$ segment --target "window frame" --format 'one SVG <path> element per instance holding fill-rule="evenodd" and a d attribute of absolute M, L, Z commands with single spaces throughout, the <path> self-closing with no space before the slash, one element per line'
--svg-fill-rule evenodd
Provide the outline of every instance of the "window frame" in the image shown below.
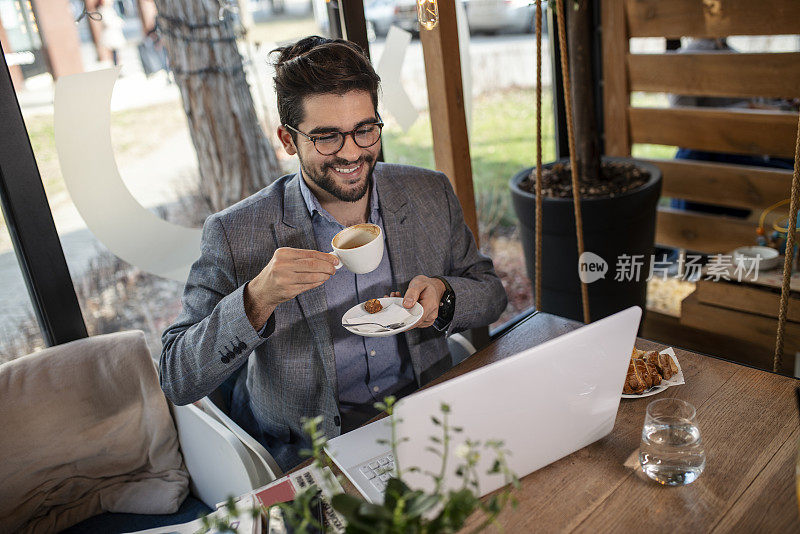
<path fill-rule="evenodd" d="M 49 347 L 87 337 L 87 330 L 45 192 L 3 50 L 0 44 L 0 123 L 3 127 L 0 131 L 0 203 L 13 245 L 44 341 Z"/>

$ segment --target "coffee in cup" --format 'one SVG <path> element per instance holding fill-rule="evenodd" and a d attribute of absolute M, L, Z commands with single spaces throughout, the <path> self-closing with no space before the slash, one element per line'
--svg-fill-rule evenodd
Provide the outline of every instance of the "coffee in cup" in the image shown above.
<path fill-rule="evenodd" d="M 375 224 L 363 223 L 343 229 L 334 236 L 331 243 L 333 249 L 331 253 L 339 258 L 339 262 L 336 266 L 337 270 L 343 265 L 356 274 L 364 274 L 372 271 L 378 267 L 382 259 L 384 251 L 384 241 L 381 228 Z"/>

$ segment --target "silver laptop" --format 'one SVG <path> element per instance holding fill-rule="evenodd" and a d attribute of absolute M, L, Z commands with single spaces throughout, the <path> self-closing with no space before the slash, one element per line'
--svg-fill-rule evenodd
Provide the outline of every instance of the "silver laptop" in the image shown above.
<path fill-rule="evenodd" d="M 613 428 L 624 382 L 641 315 L 640 307 L 632 307 L 542 344 L 433 387 L 415 393 L 399 401 L 395 408 L 398 436 L 409 439 L 398 444 L 398 455 L 402 462 L 403 480 L 413 488 L 432 490 L 434 481 L 424 472 L 440 472 L 441 457 L 425 449 L 431 446 L 430 436 L 441 437 L 441 429 L 432 422 L 431 415 L 441 419 L 440 407 L 443 402 L 450 406 L 449 425 L 463 428 L 462 432 L 452 435 L 449 458 L 464 440 L 502 440 L 511 454 L 508 460 L 510 469 L 520 478 L 606 436 Z M 395 460 L 386 442 L 392 437 L 387 417 L 330 440 L 325 450 L 368 501 L 380 503 L 388 480 L 395 472 Z M 487 474 L 494 459 L 493 453 L 484 451 L 478 465 L 480 494 L 484 495 L 506 484 L 503 475 Z M 444 484 L 445 489 L 460 487 L 461 479 L 455 475 L 456 462 L 449 463 Z M 409 474 L 406 469 L 419 466 L 419 472 Z"/>

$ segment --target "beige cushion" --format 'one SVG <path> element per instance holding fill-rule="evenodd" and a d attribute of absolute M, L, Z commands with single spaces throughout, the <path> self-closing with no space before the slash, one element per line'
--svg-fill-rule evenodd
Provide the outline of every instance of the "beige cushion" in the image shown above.
<path fill-rule="evenodd" d="M 0 367 L 0 472 L 0 532 L 55 532 L 102 512 L 121 512 L 145 514 L 163 514 L 175 512 L 188 493 L 188 477 L 180 454 L 177 433 L 142 332 L 132 331 L 93 337 L 58 346 L 11 361 Z"/>

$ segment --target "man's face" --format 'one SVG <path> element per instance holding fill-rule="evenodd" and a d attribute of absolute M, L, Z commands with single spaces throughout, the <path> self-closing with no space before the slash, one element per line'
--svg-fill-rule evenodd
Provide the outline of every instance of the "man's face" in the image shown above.
<path fill-rule="evenodd" d="M 301 164 L 303 175 L 312 182 L 311 188 L 316 193 L 323 191 L 341 201 L 355 202 L 364 197 L 368 190 L 371 176 L 381 147 L 380 141 L 370 147 L 364 148 L 358 146 L 350 135 L 346 137 L 343 147 L 335 154 L 326 156 L 319 153 L 312 142 L 304 136 L 296 134 L 297 140 L 294 144 Z M 370 94 L 365 91 L 351 91 L 342 95 L 330 94 L 311 95 L 304 99 L 304 119 L 297 129 L 312 136 L 338 131 L 343 132 L 351 131 L 364 124 L 378 122 Z M 292 153 L 286 145 L 284 134 L 278 131 L 288 152 Z"/>

